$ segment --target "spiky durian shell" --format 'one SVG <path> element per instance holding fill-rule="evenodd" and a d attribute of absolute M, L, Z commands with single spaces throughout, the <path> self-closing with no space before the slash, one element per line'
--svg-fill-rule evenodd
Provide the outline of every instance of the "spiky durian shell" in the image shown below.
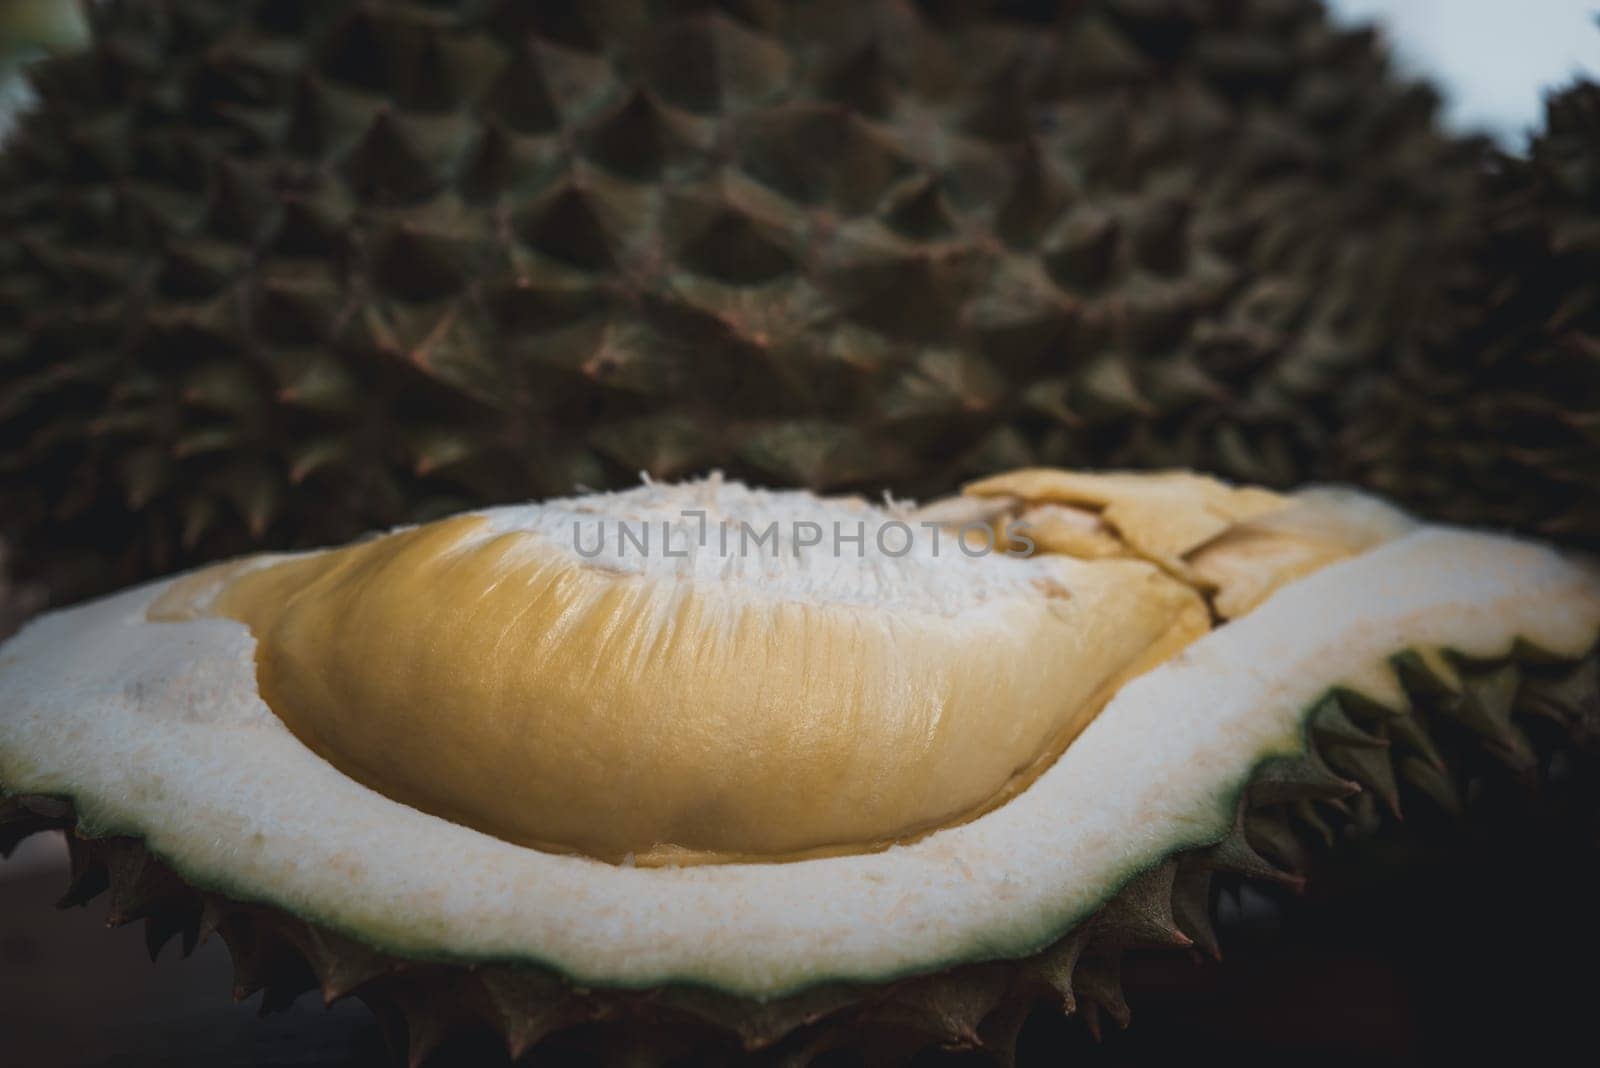
<path fill-rule="evenodd" d="M 1583 82 L 1548 100 L 1546 125 L 1525 156 L 1499 156 L 1485 178 L 1487 205 L 1476 252 L 1453 300 L 1456 313 L 1442 317 L 1407 346 L 1392 375 L 1375 376 L 1367 389 L 1354 395 L 1346 452 L 1353 473 L 1386 494 L 1445 518 L 1533 529 L 1549 536 L 1600 547 L 1600 282 L 1600 86 Z"/>
<path fill-rule="evenodd" d="M 0 315 L 0 510 L 27 567 L 78 593 L 250 547 L 319 544 L 453 508 L 708 469 L 818 489 L 944 487 L 960 476 L 1021 464 L 1186 465 L 1271 485 L 1299 481 L 1324 469 L 1341 387 L 1433 303 L 1434 265 L 1449 261 L 1471 201 L 1474 149 L 1438 135 L 1430 92 L 1393 79 L 1371 35 L 1329 26 L 1316 0 L 1101 0 L 1072 4 L 805 3 L 366 4 L 168 2 L 96 4 L 93 49 L 36 71 L 42 102 L 0 159 Z"/>
<path fill-rule="evenodd" d="M 697 989 L 605 990 L 574 987 L 553 974 L 505 966 L 469 966 L 395 958 L 286 913 L 191 888 L 132 838 L 72 837 L 73 881 L 61 904 L 79 905 L 109 890 L 111 925 L 143 921 L 151 956 L 176 937 L 186 950 L 213 933 L 224 939 L 234 959 L 236 997 L 261 993 L 263 1010 L 283 1009 L 305 990 L 318 989 L 329 1002 L 352 995 L 372 1006 L 402 1056 L 416 1066 L 452 1036 L 488 1031 L 501 1039 L 514 1059 L 536 1052 L 557 1059 L 579 1053 L 638 1064 L 752 1062 L 804 1065 L 843 1051 L 874 1063 L 898 1063 L 931 1046 L 984 1050 L 1005 1063 L 1024 1019 L 1036 1008 L 1079 1013 L 1093 1029 L 1130 1020 L 1120 965 L 1130 947 L 1192 947 L 1218 952 L 1212 921 L 1215 881 L 1264 880 L 1295 888 L 1319 851 L 1343 838 L 1369 835 L 1391 824 L 1402 807 L 1435 806 L 1454 812 L 1486 788 L 1544 779 L 1555 760 L 1593 786 L 1593 760 L 1600 755 L 1600 658 L 1558 664 L 1528 648 L 1493 663 L 1410 652 L 1393 659 L 1407 696 L 1404 707 L 1388 707 L 1335 690 L 1308 715 L 1305 754 L 1263 763 L 1243 792 L 1232 832 L 1211 846 L 1182 852 L 1128 882 L 1094 917 L 1026 960 L 975 963 L 877 986 L 825 985 L 768 1003 Z M 54 798 L 0 796 L 0 856 L 34 832 L 77 825 L 71 804 Z"/>

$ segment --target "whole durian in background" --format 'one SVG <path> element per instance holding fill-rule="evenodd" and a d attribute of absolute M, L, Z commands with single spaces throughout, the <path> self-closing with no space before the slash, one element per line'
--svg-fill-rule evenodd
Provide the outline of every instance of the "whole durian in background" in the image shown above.
<path fill-rule="evenodd" d="M 1435 514 L 1463 521 L 1523 527 L 1594 547 L 1600 544 L 1600 300 L 1600 86 L 1584 81 L 1549 99 L 1545 126 L 1524 156 L 1502 156 L 1486 176 L 1486 199 L 1477 251 L 1452 303 L 1457 311 L 1434 322 L 1407 347 L 1391 373 L 1375 376 L 1368 389 L 1353 391 L 1357 416 L 1345 432 L 1349 474 Z"/>
<path fill-rule="evenodd" d="M 1395 79 L 1371 33 L 1333 27 L 1315 0 L 1095 0 L 1079 3 L 466 3 L 166 2 L 96 4 L 93 48 L 36 69 L 39 102 L 0 158 L 0 514 L 22 569 L 67 596 L 252 547 L 321 544 L 448 509 L 705 470 L 822 490 L 888 486 L 912 494 L 1013 465 L 1190 466 L 1274 486 L 1329 473 L 1352 382 L 1388 365 L 1395 342 L 1434 318 L 1470 234 L 1481 148 L 1440 134 L 1430 91 Z"/>

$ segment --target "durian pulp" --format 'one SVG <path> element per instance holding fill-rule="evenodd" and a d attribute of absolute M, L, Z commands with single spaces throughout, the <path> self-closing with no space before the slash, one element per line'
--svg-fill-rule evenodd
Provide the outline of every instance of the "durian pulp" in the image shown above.
<path fill-rule="evenodd" d="M 256 638 L 259 694 L 303 742 L 353 778 L 414 807 L 523 845 L 639 864 L 772 860 L 872 850 L 971 818 L 1015 795 L 1056 758 L 1125 682 L 1176 654 L 1212 625 L 1207 584 L 1184 563 L 1184 553 L 1206 547 L 1256 603 L 1276 585 L 1248 562 L 1300 572 L 1357 551 L 1346 546 L 1285 553 L 1283 537 L 1257 532 L 1236 552 L 1224 536 L 1240 523 L 1285 509 L 1286 499 L 1197 479 L 1163 488 L 1164 507 L 1125 505 L 1152 483 L 1115 484 L 1084 520 L 1126 550 L 1085 559 L 1047 550 L 1026 559 L 971 545 L 900 512 L 799 493 L 768 493 L 714 480 L 455 517 L 333 550 L 282 560 L 256 558 L 205 570 L 178 584 L 150 612 L 155 621 L 219 615 L 246 624 Z M 1023 533 L 1015 508 L 989 523 L 1003 535 Z M 744 527 L 759 532 L 776 521 L 778 539 L 752 546 Z M 1119 500 L 1134 518 L 1125 531 L 1108 524 Z M 817 546 L 796 531 L 807 521 L 825 531 Z M 1047 499 L 1027 478 L 1011 487 Z M 640 549 L 637 536 L 649 529 L 654 552 Z"/>

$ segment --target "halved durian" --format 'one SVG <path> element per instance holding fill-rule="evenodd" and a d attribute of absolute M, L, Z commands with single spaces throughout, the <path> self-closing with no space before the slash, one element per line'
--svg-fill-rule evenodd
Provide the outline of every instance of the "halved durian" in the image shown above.
<path fill-rule="evenodd" d="M 462 515 L 324 552 L 237 560 L 38 619 L 0 650 L 1 845 L 39 827 L 75 826 L 81 872 L 111 881 L 119 918 L 147 918 L 155 940 L 218 928 L 237 952 L 245 988 L 314 976 L 330 998 L 352 992 L 400 1011 L 415 1059 L 464 1019 L 497 1027 L 517 1056 L 555 1029 L 606 1019 L 630 1037 L 684 1025 L 707 1041 L 805 1055 L 878 1023 L 915 1040 L 1005 1045 L 1001 1024 L 1045 989 L 1123 1012 L 1105 971 L 1129 942 L 1211 943 L 1207 888 L 1214 868 L 1273 876 L 1294 851 L 1269 844 L 1336 815 L 1317 805 L 1364 788 L 1391 797 L 1396 769 L 1432 792 L 1449 793 L 1450 772 L 1429 734 L 1452 722 L 1514 750 L 1521 714 L 1593 717 L 1600 574 L 1534 543 L 1414 523 L 1371 497 L 1322 490 L 1283 496 L 1184 473 L 1102 476 L 1030 469 L 987 480 L 928 508 L 750 489 L 718 478 Z"/>

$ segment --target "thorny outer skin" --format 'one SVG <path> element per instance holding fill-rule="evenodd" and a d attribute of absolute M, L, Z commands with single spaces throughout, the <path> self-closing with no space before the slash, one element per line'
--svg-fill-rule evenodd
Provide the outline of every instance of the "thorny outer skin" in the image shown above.
<path fill-rule="evenodd" d="M 518 500 L 724 467 L 734 476 L 816 489 L 881 488 L 922 496 L 965 477 L 1030 463 L 1189 466 L 1275 486 L 1339 476 L 1354 381 L 1388 375 L 1396 338 L 1434 317 L 1472 230 L 1481 151 L 1439 133 L 1430 92 L 1392 76 L 1376 38 L 1330 24 L 1315 0 L 1213 5 L 1100 0 L 1051 6 L 833 1 L 684 10 L 643 21 L 629 2 L 558 9 L 518 3 L 443 5 L 295 4 L 243 5 L 95 3 L 93 48 L 39 69 L 40 118 L 23 124 L 0 165 L 0 216 L 24 238 L 0 251 L 0 351 L 15 351 L 16 405 L 0 398 L 0 515 L 27 539 L 29 571 L 50 577 L 59 601 L 262 546 L 315 546 L 487 501 Z"/>

